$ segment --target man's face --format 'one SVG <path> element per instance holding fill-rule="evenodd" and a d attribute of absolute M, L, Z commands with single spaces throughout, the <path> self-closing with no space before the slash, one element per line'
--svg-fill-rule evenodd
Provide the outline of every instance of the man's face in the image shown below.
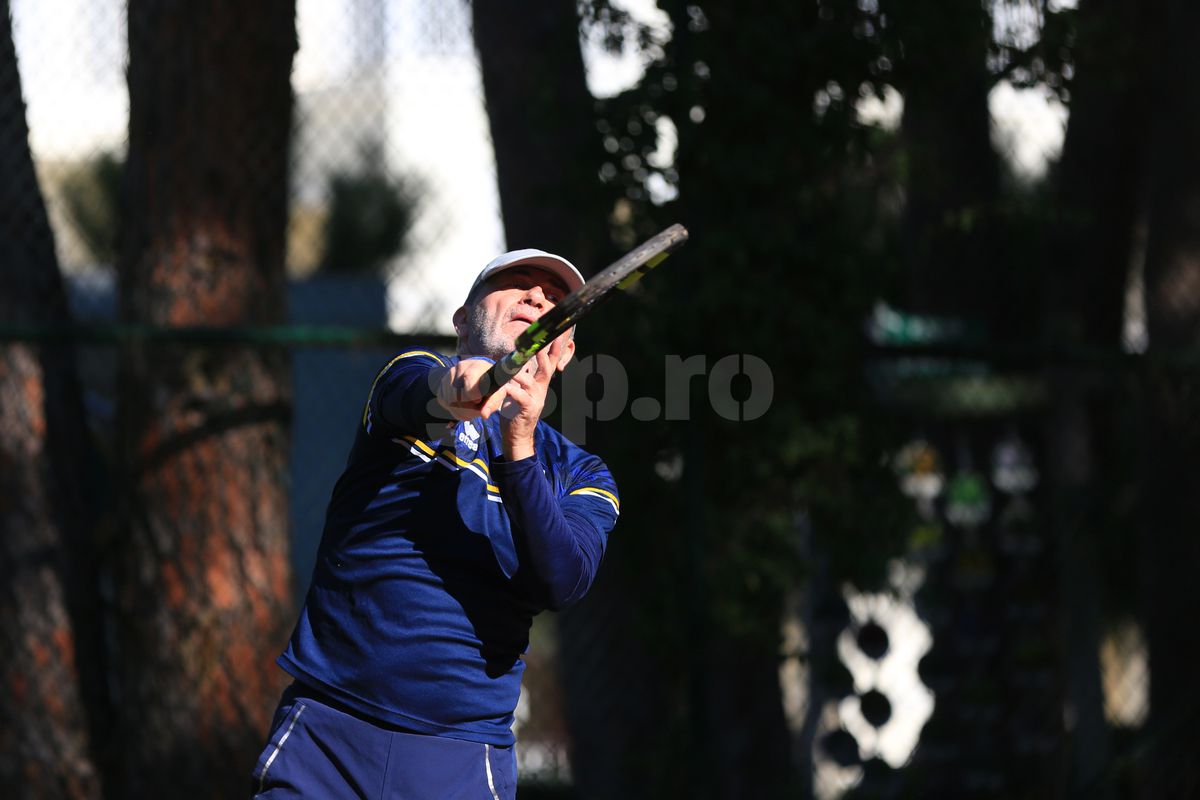
<path fill-rule="evenodd" d="M 530 323 L 539 318 L 568 294 L 567 286 L 557 275 L 533 266 L 517 266 L 502 271 L 488 279 L 454 316 L 454 324 L 459 336 L 459 355 L 481 355 L 497 360 L 511 352 L 516 338 Z"/>

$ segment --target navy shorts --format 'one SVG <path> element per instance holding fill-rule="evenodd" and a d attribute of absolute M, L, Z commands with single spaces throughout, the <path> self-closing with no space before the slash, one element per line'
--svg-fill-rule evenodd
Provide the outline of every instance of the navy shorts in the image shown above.
<path fill-rule="evenodd" d="M 267 800 L 302 798 L 325 800 L 515 800 L 517 773 L 514 749 L 442 737 L 406 733 L 375 724 L 298 683 L 286 690 L 276 711 L 269 742 L 259 758 L 252 775 L 252 797 Z"/>

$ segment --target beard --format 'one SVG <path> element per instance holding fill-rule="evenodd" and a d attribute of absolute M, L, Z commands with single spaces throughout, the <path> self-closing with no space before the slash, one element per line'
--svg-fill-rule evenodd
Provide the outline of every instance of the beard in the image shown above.
<path fill-rule="evenodd" d="M 501 321 L 491 317 L 480 303 L 468 308 L 467 319 L 468 331 L 466 337 L 466 350 L 463 355 L 485 356 L 494 360 L 499 360 L 512 351 L 516 336 L 506 335 L 501 329 Z"/>

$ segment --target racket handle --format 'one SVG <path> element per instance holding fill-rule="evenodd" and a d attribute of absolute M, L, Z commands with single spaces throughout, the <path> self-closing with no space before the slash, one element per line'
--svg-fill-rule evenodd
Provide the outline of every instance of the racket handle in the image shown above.
<path fill-rule="evenodd" d="M 517 354 L 513 351 L 495 363 L 489 371 L 483 385 L 484 394 L 489 396 L 510 380 L 524 366 L 517 363 L 514 357 Z"/>

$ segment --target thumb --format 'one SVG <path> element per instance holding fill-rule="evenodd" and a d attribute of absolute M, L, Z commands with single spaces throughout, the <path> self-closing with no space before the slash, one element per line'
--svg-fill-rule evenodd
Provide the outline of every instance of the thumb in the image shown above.
<path fill-rule="evenodd" d="M 487 419 L 494 413 L 499 410 L 507 396 L 507 386 L 500 388 L 489 397 L 483 404 L 479 413 L 483 419 Z"/>

